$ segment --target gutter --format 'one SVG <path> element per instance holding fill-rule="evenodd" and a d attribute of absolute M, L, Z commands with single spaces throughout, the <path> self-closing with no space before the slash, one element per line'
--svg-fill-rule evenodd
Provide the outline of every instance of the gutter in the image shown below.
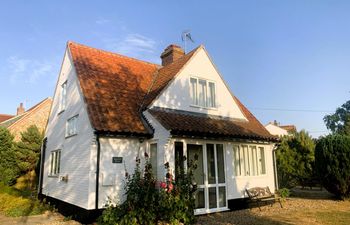
<path fill-rule="evenodd" d="M 276 151 L 278 147 L 278 145 L 274 145 L 273 150 L 272 148 L 273 158 L 273 164 L 274 174 L 275 190 L 278 190 L 279 189 L 278 178 L 277 171 L 276 156 Z"/>
<path fill-rule="evenodd" d="M 97 155 L 96 170 L 96 183 L 95 200 L 95 209 L 98 210 L 99 194 L 99 182 L 100 166 L 100 151 L 101 147 L 100 146 L 100 142 L 99 138 L 100 138 L 99 134 L 96 134 L 97 151 Z"/>
<path fill-rule="evenodd" d="M 43 142 L 41 148 L 40 166 L 39 181 L 38 187 L 39 185 L 38 192 L 38 196 L 42 195 L 43 177 L 43 173 L 44 175 L 43 169 L 44 171 L 45 155 L 47 142 L 47 138 L 46 136 L 43 140 Z"/>

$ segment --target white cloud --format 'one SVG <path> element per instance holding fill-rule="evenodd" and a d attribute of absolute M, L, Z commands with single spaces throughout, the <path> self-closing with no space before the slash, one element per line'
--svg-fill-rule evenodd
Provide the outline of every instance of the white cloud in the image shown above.
<path fill-rule="evenodd" d="M 12 56 L 7 59 L 8 65 L 8 72 L 10 81 L 13 85 L 19 81 L 28 83 L 33 84 L 37 83 L 40 79 L 47 75 L 52 74 L 53 70 L 53 65 L 50 63 L 37 60 L 28 59 L 24 58 L 20 58 L 16 56 Z"/>
<path fill-rule="evenodd" d="M 114 52 L 124 55 L 152 62 L 158 63 L 160 57 L 156 54 L 157 50 L 157 46 L 156 41 L 152 39 L 139 34 L 129 34 L 122 38 L 105 38 L 102 40 L 105 44 L 106 48 Z"/>

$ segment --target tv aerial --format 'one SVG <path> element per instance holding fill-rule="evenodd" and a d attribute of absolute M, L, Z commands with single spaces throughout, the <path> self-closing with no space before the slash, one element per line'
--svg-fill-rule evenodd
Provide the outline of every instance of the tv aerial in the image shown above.
<path fill-rule="evenodd" d="M 184 51 L 186 54 L 186 42 L 188 41 L 192 41 L 190 42 L 194 43 L 194 39 L 193 41 L 190 30 L 186 30 L 182 32 L 181 38 L 184 45 Z"/>

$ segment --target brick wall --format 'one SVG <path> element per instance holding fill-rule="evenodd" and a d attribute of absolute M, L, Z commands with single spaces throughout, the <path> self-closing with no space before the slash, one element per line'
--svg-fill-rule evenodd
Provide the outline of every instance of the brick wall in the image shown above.
<path fill-rule="evenodd" d="M 9 127 L 8 128 L 15 138 L 15 141 L 19 141 L 21 138 L 21 132 L 22 132 L 26 131 L 28 127 L 32 125 L 36 125 L 42 133 L 45 130 L 49 115 L 52 102 L 53 101 L 49 98 L 45 100 L 40 104 L 29 112 L 22 118 L 13 124 Z"/>

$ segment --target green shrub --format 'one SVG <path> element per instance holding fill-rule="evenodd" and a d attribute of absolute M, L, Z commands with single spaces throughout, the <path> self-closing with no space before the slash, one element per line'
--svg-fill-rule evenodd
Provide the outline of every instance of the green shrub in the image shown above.
<path fill-rule="evenodd" d="M 342 199 L 350 197 L 350 136 L 342 135 L 328 135 L 328 136 L 320 138 L 317 142 L 315 154 L 315 162 L 317 171 L 322 178 L 321 180 L 324 187 L 330 192 L 334 194 L 339 198 Z"/>
<path fill-rule="evenodd" d="M 290 190 L 286 188 L 281 188 L 283 189 L 280 189 L 277 191 L 278 195 L 282 198 L 286 198 L 290 196 Z"/>
<path fill-rule="evenodd" d="M 136 165 L 133 176 L 126 173 L 126 180 L 125 191 L 126 199 L 122 204 L 116 205 L 111 202 L 107 203 L 107 207 L 99 219 L 98 218 L 99 224 L 111 225 L 117 224 L 121 225 L 132 224 L 143 224 L 148 225 L 157 224 L 160 222 L 164 222 L 172 224 L 178 224 L 182 223 L 187 224 L 192 224 L 195 222 L 194 211 L 194 200 L 193 193 L 195 189 L 192 185 L 193 175 L 193 169 L 189 165 L 188 173 L 182 174 L 181 178 L 174 182 L 172 175 L 169 171 L 169 166 L 166 162 L 165 167 L 168 171 L 166 177 L 166 182 L 157 182 L 152 173 L 152 167 L 148 159 L 148 155 L 146 153 L 146 162 L 143 171 L 140 167 L 140 159 L 136 159 Z"/>

